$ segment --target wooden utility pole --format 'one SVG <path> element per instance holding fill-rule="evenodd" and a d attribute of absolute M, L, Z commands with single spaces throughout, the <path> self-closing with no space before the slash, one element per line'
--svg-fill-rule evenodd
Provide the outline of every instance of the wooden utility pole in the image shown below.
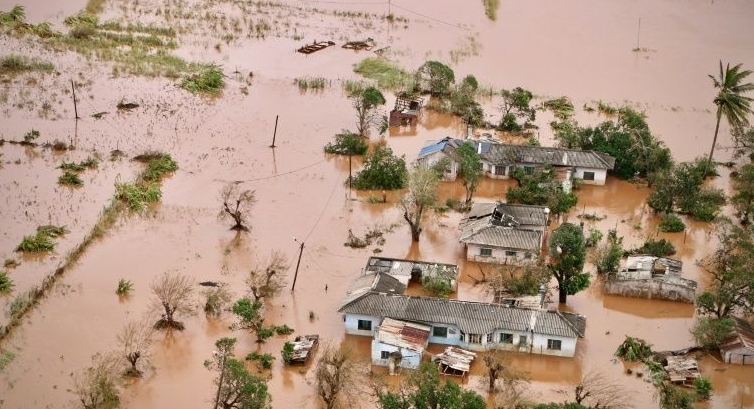
<path fill-rule="evenodd" d="M 77 120 L 80 119 L 77 112 L 77 103 L 76 99 L 75 88 L 73 80 L 71 78 L 71 84 L 73 99 L 75 115 L 75 119 Z"/>
<path fill-rule="evenodd" d="M 297 276 L 299 269 L 301 259 L 304 247 L 304 242 L 300 242 L 300 250 L 296 267 L 293 281 L 291 291 L 292 293 L 295 289 L 295 287 Z"/>
<path fill-rule="evenodd" d="M 275 144 L 277 127 L 278 123 L 279 115 L 276 115 L 276 119 L 275 124 L 273 138 L 272 145 L 270 145 L 271 148 L 275 148 L 276 147 Z"/>
<path fill-rule="evenodd" d="M 640 51 L 640 34 L 641 22 L 641 18 L 638 19 L 637 39 L 637 48 L 636 46 L 637 51 Z"/>

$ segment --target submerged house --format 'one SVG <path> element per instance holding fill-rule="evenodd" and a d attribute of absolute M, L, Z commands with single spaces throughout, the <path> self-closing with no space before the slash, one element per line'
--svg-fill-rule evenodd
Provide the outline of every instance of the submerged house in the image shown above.
<path fill-rule="evenodd" d="M 615 165 L 615 158 L 604 153 L 563 148 L 489 143 L 479 143 L 478 151 L 482 162 L 483 169 L 488 176 L 494 178 L 509 178 L 515 168 L 523 168 L 528 174 L 551 166 L 557 173 L 557 179 L 561 181 L 569 181 L 573 179 L 582 179 L 584 184 L 605 185 L 608 170 L 612 170 Z"/>
<path fill-rule="evenodd" d="M 388 274 L 407 286 L 410 281 L 422 283 L 424 278 L 441 278 L 449 283 L 452 291 L 456 291 L 459 277 L 459 270 L 457 265 L 414 260 L 390 258 L 373 256 L 369 258 L 364 273 L 383 273 Z"/>
<path fill-rule="evenodd" d="M 585 326 L 585 317 L 575 314 L 537 309 L 509 307 L 499 304 L 427 297 L 407 296 L 398 291 L 404 286 L 394 278 L 384 274 L 368 274 L 354 280 L 337 310 L 343 314 L 346 334 L 376 337 L 379 333 L 379 326 L 387 318 L 429 327 L 428 342 L 459 347 L 473 351 L 497 349 L 570 357 L 574 356 L 578 337 L 583 337 Z M 388 348 L 386 357 L 394 351 Z M 373 349 L 373 357 L 378 352 Z"/>
<path fill-rule="evenodd" d="M 734 327 L 732 331 L 721 343 L 720 348 L 720 352 L 724 362 L 745 365 L 754 365 L 754 328 L 746 321 L 737 317 L 733 317 L 734 323 Z"/>
<path fill-rule="evenodd" d="M 474 203 L 469 213 L 461 221 L 459 225 L 460 233 L 460 242 L 466 244 L 467 252 L 467 260 L 481 262 L 504 264 L 520 264 L 533 263 L 540 256 L 545 238 L 545 232 L 549 219 L 549 211 L 548 207 L 530 205 L 499 203 Z"/>
<path fill-rule="evenodd" d="M 389 118 L 389 126 L 415 126 L 417 123 L 421 108 L 423 104 L 423 99 L 418 97 L 412 98 L 399 95 L 396 100 L 393 110 L 390 111 Z"/>
<path fill-rule="evenodd" d="M 604 287 L 604 292 L 608 294 L 651 299 L 658 299 L 691 303 L 695 302 L 697 284 L 695 280 L 681 278 L 682 262 L 672 259 L 647 255 L 628 256 L 624 267 L 617 272 L 608 274 Z"/>
<path fill-rule="evenodd" d="M 455 155 L 454 150 L 462 144 L 468 142 L 461 140 L 447 137 L 437 141 L 429 141 L 420 149 L 417 159 L 417 163 L 422 166 L 429 168 L 435 166 L 444 158 L 448 158 L 449 162 L 443 173 L 443 179 L 447 181 L 452 181 L 456 179 L 458 175 L 460 167 L 459 163 L 455 159 Z"/>
<path fill-rule="evenodd" d="M 424 351 L 427 346 L 431 327 L 425 325 L 402 321 L 389 318 L 385 318 L 376 330 L 372 342 L 372 351 L 371 356 L 372 364 L 382 366 L 389 366 L 391 375 L 398 367 L 416 369 L 421 363 Z"/>

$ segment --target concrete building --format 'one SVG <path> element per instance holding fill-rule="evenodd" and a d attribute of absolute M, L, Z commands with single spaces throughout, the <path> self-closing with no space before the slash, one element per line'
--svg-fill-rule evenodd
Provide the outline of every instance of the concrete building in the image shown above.
<path fill-rule="evenodd" d="M 627 256 L 624 267 L 617 272 L 608 274 L 604 287 L 604 292 L 608 294 L 651 299 L 658 299 L 690 303 L 694 303 L 696 299 L 696 291 L 697 285 L 696 281 L 681 277 L 682 261 L 647 255 Z"/>

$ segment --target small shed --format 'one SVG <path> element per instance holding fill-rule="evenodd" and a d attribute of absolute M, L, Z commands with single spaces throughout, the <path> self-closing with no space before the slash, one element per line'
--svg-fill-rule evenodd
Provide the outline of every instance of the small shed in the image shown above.
<path fill-rule="evenodd" d="M 698 366 L 697 360 L 693 358 L 688 358 L 681 356 L 668 356 L 664 368 L 667 373 L 670 380 L 673 383 L 685 385 L 693 385 L 694 380 L 701 376 Z"/>
<path fill-rule="evenodd" d="M 427 347 L 431 326 L 423 325 L 389 318 L 385 318 L 375 333 L 372 343 L 372 364 L 380 366 L 388 366 L 392 375 L 398 367 L 414 369 L 418 367 L 421 362 L 424 350 Z"/>
<path fill-rule="evenodd" d="M 433 362 L 437 362 L 441 374 L 455 376 L 463 377 L 469 372 L 471 363 L 476 357 L 476 353 L 452 346 L 446 348 L 444 352 L 433 357 Z"/>
<path fill-rule="evenodd" d="M 308 361 L 314 350 L 318 345 L 319 335 L 315 334 L 309 335 L 297 336 L 292 344 L 293 344 L 293 354 L 290 360 L 290 365 L 304 365 Z"/>
<path fill-rule="evenodd" d="M 720 346 L 720 352 L 724 362 L 746 365 L 754 365 L 754 328 L 746 321 L 740 318 L 734 317 L 734 329 L 722 342 Z"/>
<path fill-rule="evenodd" d="M 390 112 L 389 121 L 389 126 L 416 126 L 420 111 L 423 104 L 423 99 L 418 97 L 413 98 L 399 95 L 396 99 L 394 109 Z"/>

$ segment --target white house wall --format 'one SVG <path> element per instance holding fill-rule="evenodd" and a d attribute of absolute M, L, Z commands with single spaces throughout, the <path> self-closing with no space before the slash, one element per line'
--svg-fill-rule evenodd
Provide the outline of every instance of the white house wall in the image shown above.
<path fill-rule="evenodd" d="M 468 243 L 467 246 L 467 260 L 478 262 L 502 264 L 514 264 L 518 265 L 534 263 L 539 255 L 535 252 L 531 251 L 531 258 L 527 259 L 526 256 L 527 251 L 516 250 L 516 255 L 507 256 L 505 251 L 515 251 L 513 250 L 503 249 L 498 247 L 482 246 L 481 245 Z M 480 254 L 482 248 L 490 248 L 492 252 L 491 256 L 483 256 Z"/>
<path fill-rule="evenodd" d="M 345 332 L 348 334 L 354 335 L 373 336 L 375 331 L 381 322 L 381 318 L 382 317 L 351 314 L 347 314 L 344 316 L 345 326 Z M 371 330 L 358 330 L 358 324 L 359 320 L 371 321 Z"/>
<path fill-rule="evenodd" d="M 425 167 L 430 168 L 439 162 L 441 159 L 446 158 L 450 159 L 445 153 L 441 151 L 437 151 L 427 155 L 419 160 L 417 161 Z M 451 159 L 450 162 L 450 171 L 443 174 L 443 179 L 447 181 L 454 181 L 457 177 L 458 172 L 459 168 L 459 164 Z"/>
<path fill-rule="evenodd" d="M 372 365 L 385 366 L 389 366 L 389 359 L 382 359 L 382 352 L 394 352 L 400 350 L 402 357 L 400 366 L 404 368 L 415 369 L 419 367 L 423 356 L 417 352 L 405 348 L 401 348 L 393 345 L 382 343 L 375 339 L 372 340 L 371 357 Z"/>
<path fill-rule="evenodd" d="M 581 179 L 584 184 L 600 185 L 604 185 L 606 182 L 607 174 L 607 170 L 603 169 L 580 168 L 576 168 L 572 178 Z M 584 172 L 594 172 L 594 180 L 584 180 Z"/>

